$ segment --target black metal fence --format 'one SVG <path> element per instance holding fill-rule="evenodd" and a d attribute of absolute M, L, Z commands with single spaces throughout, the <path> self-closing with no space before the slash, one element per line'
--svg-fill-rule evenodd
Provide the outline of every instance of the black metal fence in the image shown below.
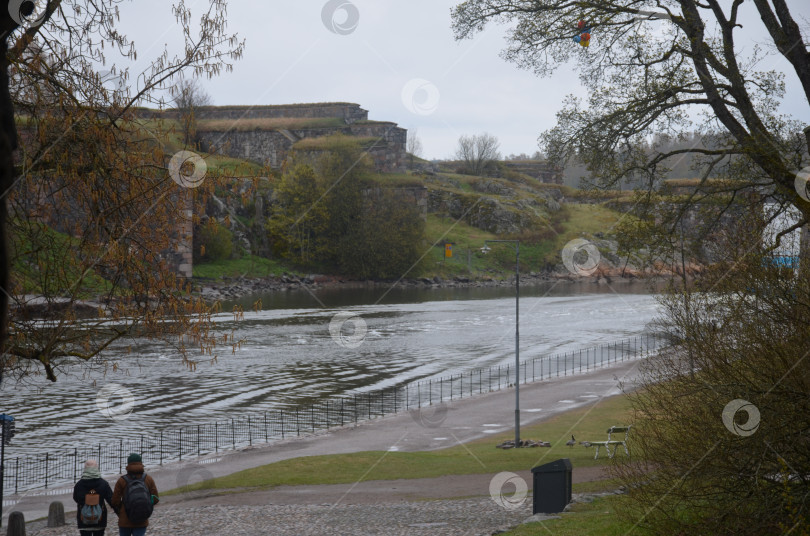
<path fill-rule="evenodd" d="M 308 434 L 361 421 L 506 388 L 514 384 L 515 372 L 513 364 L 474 370 L 436 379 L 428 379 L 387 388 L 320 400 L 312 404 L 291 409 L 270 411 L 207 424 L 191 425 L 150 435 L 54 453 L 7 458 L 4 477 L 6 492 L 15 494 L 29 490 L 74 482 L 80 477 L 85 459 L 97 459 L 102 473 L 123 472 L 129 452 L 140 452 L 145 464 L 153 466 L 195 458 L 205 455 L 304 434 Z M 616 362 L 647 355 L 668 344 L 668 339 L 663 335 L 652 333 L 611 343 L 564 353 L 533 358 L 520 363 L 520 381 L 524 383 L 576 374 Z"/>

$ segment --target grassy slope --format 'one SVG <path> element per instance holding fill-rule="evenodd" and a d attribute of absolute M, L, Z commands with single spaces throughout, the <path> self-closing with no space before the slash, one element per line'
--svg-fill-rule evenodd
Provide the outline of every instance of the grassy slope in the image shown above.
<path fill-rule="evenodd" d="M 435 244 L 429 251 L 424 267 L 428 275 L 438 275 L 444 277 L 458 275 L 494 273 L 509 277 L 514 271 L 515 251 L 506 246 L 496 247 L 486 256 L 479 252 L 485 240 L 503 238 L 445 216 L 429 213 L 425 236 L 429 244 Z M 538 230 L 539 234 L 548 235 L 548 239 L 523 241 L 520 247 L 521 269 L 522 273 L 541 271 L 545 266 L 559 264 L 561 260 L 560 253 L 567 242 L 575 238 L 601 232 L 607 234 L 615 223 L 621 218 L 621 214 L 602 205 L 582 204 L 565 205 L 561 214 L 552 215 L 554 221 Z M 453 258 L 444 258 L 444 246 L 446 242 L 453 243 Z M 562 228 L 561 233 L 555 230 L 552 223 L 559 223 Z M 468 249 L 470 253 L 468 271 Z"/>
<path fill-rule="evenodd" d="M 479 251 L 486 239 L 504 238 L 437 214 L 428 214 L 423 259 L 407 277 L 451 277 L 461 275 L 507 277 L 513 272 L 514 254 L 508 247 L 496 247 L 489 255 L 483 256 Z M 573 238 L 609 230 L 614 223 L 620 219 L 621 214 L 602 205 L 588 204 L 565 205 L 562 213 L 552 214 L 548 223 L 528 232 L 530 236 L 521 238 L 521 272 L 535 272 L 560 263 L 560 252 L 565 244 Z M 296 271 L 294 267 L 282 260 L 262 263 L 256 259 L 246 258 L 194 266 L 194 276 L 206 278 L 233 277 L 258 277 Z M 208 155 L 205 159 L 212 177 L 253 177 L 267 175 L 269 171 L 255 163 L 219 155 Z M 575 198 L 587 195 L 570 187 L 546 184 L 524 175 L 519 182 L 496 178 L 515 191 L 518 197 L 527 197 L 527 190 L 560 189 L 567 198 Z M 419 175 L 397 173 L 372 175 L 372 181 L 384 187 L 409 187 L 427 185 Z M 168 131 L 165 151 L 182 149 L 179 124 L 173 120 L 145 121 L 145 127 L 149 129 Z M 455 181 L 460 187 L 448 189 L 460 193 L 477 195 L 470 184 L 483 178 L 446 172 L 442 176 Z M 295 147 L 304 149 L 324 145 L 325 139 L 315 138 L 300 141 Z M 445 258 L 444 247 L 445 242 L 455 243 L 453 258 Z M 562 232 L 554 231 L 552 224 L 562 225 Z M 367 142 L 365 138 L 356 138 L 357 143 Z"/>

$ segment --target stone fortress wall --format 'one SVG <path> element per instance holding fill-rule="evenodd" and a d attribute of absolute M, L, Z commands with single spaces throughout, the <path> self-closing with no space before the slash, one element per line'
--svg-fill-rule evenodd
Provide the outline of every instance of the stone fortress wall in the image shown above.
<path fill-rule="evenodd" d="M 247 160 L 279 169 L 302 140 L 317 139 L 340 133 L 351 137 L 364 138 L 363 146 L 368 152 L 378 170 L 385 172 L 400 172 L 405 170 L 407 131 L 392 122 L 368 121 L 368 111 L 353 103 L 314 103 L 264 106 L 207 106 L 196 108 L 197 134 L 202 150 Z M 156 111 L 152 110 L 141 110 L 140 115 L 147 118 L 178 119 L 177 110 Z M 302 144 L 301 150 L 313 150 L 311 145 Z"/>
<path fill-rule="evenodd" d="M 368 120 L 368 111 L 353 103 L 315 103 L 265 106 L 206 106 L 195 109 L 198 139 L 201 150 L 255 162 L 279 170 L 294 151 L 311 152 L 318 150 L 318 143 L 310 143 L 338 133 L 348 136 L 359 138 L 379 172 L 405 172 L 407 131 L 390 122 Z M 192 257 L 193 229 L 191 223 L 192 206 L 184 206 L 186 219 L 178 223 L 173 235 L 174 247 L 164 255 L 182 277 L 191 277 L 193 264 Z M 406 203 L 415 205 L 425 218 L 427 209 L 427 188 L 421 187 L 395 188 L 394 195 Z M 177 110 L 161 110 L 139 109 L 138 116 L 145 119 L 180 119 Z M 373 198 L 382 194 L 377 188 L 363 193 Z M 253 240 L 246 236 L 244 242 L 254 249 Z"/>

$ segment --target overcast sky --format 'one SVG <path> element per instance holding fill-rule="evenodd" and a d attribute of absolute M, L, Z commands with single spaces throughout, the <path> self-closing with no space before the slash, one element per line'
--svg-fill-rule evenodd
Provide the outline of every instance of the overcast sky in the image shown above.
<path fill-rule="evenodd" d="M 229 31 L 237 33 L 246 40 L 245 56 L 234 64 L 234 71 L 203 82 L 215 105 L 258 105 L 334 101 L 356 102 L 369 111 L 369 119 L 393 121 L 406 128 L 417 129 L 427 158 L 447 158 L 453 154 L 459 135 L 488 132 L 500 138 L 502 154 L 536 152 L 538 134 L 552 126 L 565 94 L 587 95 L 587 88 L 582 87 L 573 67 L 562 66 L 552 78 L 542 79 L 501 59 L 498 54 L 505 46 L 503 27 L 493 26 L 472 40 L 454 41 L 451 30 L 450 11 L 456 0 L 332 0 L 328 7 L 327 0 L 265 1 L 231 0 L 228 7 Z M 121 6 L 121 28 L 135 42 L 140 62 L 153 58 L 168 44 L 170 51 L 178 51 L 177 29 L 171 11 L 171 2 L 160 0 L 141 0 Z M 810 124 L 810 108 L 794 75 L 789 75 L 783 111 Z M 810 0 L 793 0 L 788 2 L 802 18 L 804 28 L 810 19 Z M 777 55 L 762 63 L 787 72 L 786 62 Z M 759 32 L 761 25 L 748 8 L 746 30 Z M 208 4 L 206 0 L 186 0 L 195 15 Z M 590 47 L 599 46 L 598 36 L 594 36 Z M 330 10 L 336 4 L 345 4 L 345 9 Z M 334 17 L 323 17 L 334 10 Z M 667 24 L 664 20 L 648 24 Z"/>

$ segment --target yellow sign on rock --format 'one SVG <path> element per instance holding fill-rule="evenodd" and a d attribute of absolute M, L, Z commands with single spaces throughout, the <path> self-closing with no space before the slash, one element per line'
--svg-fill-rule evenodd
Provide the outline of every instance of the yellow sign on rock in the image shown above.
<path fill-rule="evenodd" d="M 451 243 L 447 243 L 446 245 L 445 243 L 445 257 L 447 258 L 451 258 L 452 256 L 452 249 L 453 245 Z"/>

